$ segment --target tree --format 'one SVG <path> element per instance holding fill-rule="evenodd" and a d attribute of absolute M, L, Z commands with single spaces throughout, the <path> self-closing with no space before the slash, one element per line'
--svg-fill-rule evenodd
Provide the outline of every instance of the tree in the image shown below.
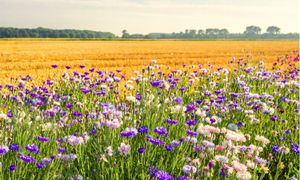
<path fill-rule="evenodd" d="M 258 26 L 247 26 L 245 32 L 244 30 L 244 34 L 249 35 L 256 35 L 260 34 L 261 30 L 262 29 Z"/>
<path fill-rule="evenodd" d="M 196 37 L 196 33 L 197 31 L 193 29 L 192 28 L 189 32 L 189 34 L 191 38 L 195 38 Z"/>
<path fill-rule="evenodd" d="M 129 38 L 130 35 L 129 34 L 127 31 L 127 30 L 124 29 L 122 32 L 122 38 Z"/>
<path fill-rule="evenodd" d="M 198 30 L 198 35 L 203 35 L 204 33 L 205 32 L 201 29 Z"/>
<path fill-rule="evenodd" d="M 229 33 L 230 32 L 226 29 L 224 28 L 219 30 L 219 35 L 222 35 L 222 37 L 226 38 Z"/>
<path fill-rule="evenodd" d="M 269 26 L 266 31 L 268 32 L 266 33 L 273 34 L 279 34 L 280 32 L 280 28 L 275 26 Z"/>

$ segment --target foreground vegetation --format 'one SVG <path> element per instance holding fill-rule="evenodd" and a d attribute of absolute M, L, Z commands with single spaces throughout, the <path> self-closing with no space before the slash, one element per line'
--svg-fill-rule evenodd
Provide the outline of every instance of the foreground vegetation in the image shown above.
<path fill-rule="evenodd" d="M 247 58 L 230 59 L 230 71 L 223 67 L 182 65 L 180 69 L 164 71 L 154 61 L 148 66 L 135 72 L 134 77 L 126 77 L 121 70 L 103 71 L 81 65 L 78 67 L 84 72 L 74 71 L 71 66 L 66 66 L 66 71 L 62 77 L 46 80 L 43 84 L 31 86 L 32 77 L 28 75 L 10 84 L 1 86 L 0 97 L 0 179 L 166 179 L 299 179 L 299 157 L 300 153 L 299 140 L 299 76 L 300 70 L 297 64 L 300 58 L 299 53 L 276 60 L 271 71 L 265 70 L 263 61 L 251 67 Z M 53 64 L 51 69 L 55 73 L 60 66 Z M 278 70 L 283 65 L 288 67 L 284 70 Z"/>

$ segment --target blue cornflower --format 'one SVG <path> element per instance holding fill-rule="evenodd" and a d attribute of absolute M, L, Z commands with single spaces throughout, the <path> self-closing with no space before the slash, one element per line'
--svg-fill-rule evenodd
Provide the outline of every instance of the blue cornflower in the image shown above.
<path fill-rule="evenodd" d="M 49 138 L 48 137 L 38 136 L 37 140 L 38 139 L 40 141 L 44 142 L 48 142 L 49 140 Z"/>
<path fill-rule="evenodd" d="M 30 145 L 26 145 L 26 150 L 33 153 L 38 154 L 39 150 L 39 147 L 37 145 L 33 144 L 28 144 Z"/>
<path fill-rule="evenodd" d="M 188 106 L 187 104 L 186 111 L 184 112 L 188 113 L 197 109 L 197 107 L 193 104 L 189 104 Z"/>
<path fill-rule="evenodd" d="M 42 163 L 46 165 L 51 163 L 52 161 L 52 159 L 50 158 L 44 158 L 42 161 Z"/>
<path fill-rule="evenodd" d="M 32 156 L 21 155 L 20 157 L 20 161 L 21 160 L 27 163 L 31 163 L 36 161 L 35 158 L 31 157 Z"/>
<path fill-rule="evenodd" d="M 186 133 L 190 136 L 197 136 L 199 134 L 195 131 L 191 130 L 187 130 Z"/>
<path fill-rule="evenodd" d="M 176 97 L 173 99 L 176 104 L 181 104 L 182 102 L 182 98 L 180 97 Z"/>
<path fill-rule="evenodd" d="M 158 87 L 160 85 L 161 81 L 159 80 L 154 80 L 149 83 L 154 87 Z"/>
<path fill-rule="evenodd" d="M 146 150 L 146 149 L 142 147 L 138 149 L 138 153 L 141 154 L 143 154 Z"/>
<path fill-rule="evenodd" d="M 159 139 L 155 138 L 148 138 L 148 141 L 153 144 L 156 145 L 161 145 L 165 144 L 165 142 Z"/>
<path fill-rule="evenodd" d="M 10 150 L 15 151 L 21 150 L 21 146 L 20 146 L 17 144 L 11 144 L 9 147 Z"/>
<path fill-rule="evenodd" d="M 165 144 L 165 149 L 168 151 L 173 151 L 174 149 L 174 147 L 172 145 L 168 144 L 166 146 Z"/>
<path fill-rule="evenodd" d="M 188 120 L 186 122 L 187 125 L 192 126 L 196 125 L 197 121 L 192 119 Z"/>
<path fill-rule="evenodd" d="M 136 129 L 131 128 L 127 128 L 119 134 L 123 137 L 125 137 L 130 138 L 135 136 L 137 132 Z"/>
<path fill-rule="evenodd" d="M 173 125 L 178 124 L 178 121 L 176 120 L 170 119 L 166 119 L 166 122 L 169 124 L 175 124 Z"/>
<path fill-rule="evenodd" d="M 0 148 L 0 155 L 5 155 L 9 150 L 9 148 L 7 146 L 3 145 L 1 145 Z"/>
<path fill-rule="evenodd" d="M 167 137 L 168 136 L 168 132 L 166 128 L 162 127 L 156 127 L 154 130 L 154 132 L 160 135 L 163 135 Z"/>
<path fill-rule="evenodd" d="M 156 172 L 155 175 L 156 179 L 159 180 L 173 180 L 174 178 L 168 173 L 164 171 L 160 170 Z"/>
<path fill-rule="evenodd" d="M 245 123 L 241 122 L 237 122 L 236 124 L 238 127 L 245 126 Z"/>
<path fill-rule="evenodd" d="M 300 145 L 299 145 L 292 143 L 291 144 L 292 149 L 296 154 L 300 155 Z"/>
<path fill-rule="evenodd" d="M 36 165 L 37 168 L 42 169 L 46 166 L 41 162 L 37 162 Z"/>
<path fill-rule="evenodd" d="M 271 148 L 273 152 L 280 153 L 281 151 L 280 147 L 276 145 L 273 145 Z"/>
<path fill-rule="evenodd" d="M 143 126 L 142 126 L 138 128 L 138 132 L 141 133 L 147 134 L 149 131 L 149 129 L 147 127 Z"/>
<path fill-rule="evenodd" d="M 9 168 L 10 171 L 15 171 L 17 168 L 17 166 L 15 165 L 11 165 Z"/>

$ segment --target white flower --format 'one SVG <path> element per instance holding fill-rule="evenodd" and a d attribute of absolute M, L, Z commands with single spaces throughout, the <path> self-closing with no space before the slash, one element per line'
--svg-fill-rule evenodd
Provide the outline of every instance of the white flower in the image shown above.
<path fill-rule="evenodd" d="M 248 172 L 239 172 L 235 175 L 237 176 L 235 177 L 241 180 L 251 180 L 252 177 L 250 173 Z"/>
<path fill-rule="evenodd" d="M 270 141 L 266 138 L 264 136 L 256 135 L 255 138 L 255 140 L 261 142 L 263 146 L 267 145 Z"/>
<path fill-rule="evenodd" d="M 186 166 L 183 166 L 182 171 L 183 169 L 183 172 L 188 174 L 192 174 L 196 173 L 197 170 L 196 167 L 188 165 L 184 165 Z"/>
<path fill-rule="evenodd" d="M 136 102 L 137 101 L 135 97 L 133 96 L 128 96 L 127 95 L 126 100 L 132 102 Z"/>
<path fill-rule="evenodd" d="M 3 113 L 0 113 L 0 120 L 3 119 L 4 120 L 8 120 L 9 119 L 7 115 Z"/>
<path fill-rule="evenodd" d="M 225 134 L 226 139 L 234 141 L 243 142 L 247 141 L 246 140 L 245 136 L 241 133 L 236 132 L 229 130 L 227 130 L 226 136 Z"/>
<path fill-rule="evenodd" d="M 225 156 L 220 155 L 216 155 L 214 159 L 219 162 L 226 163 L 228 163 L 228 158 Z"/>
<path fill-rule="evenodd" d="M 252 169 L 256 168 L 255 167 L 255 163 L 253 161 L 247 160 L 246 162 L 246 166 Z"/>
<path fill-rule="evenodd" d="M 112 156 L 113 154 L 113 150 L 111 146 L 108 146 L 105 150 L 105 154 L 108 156 Z"/>

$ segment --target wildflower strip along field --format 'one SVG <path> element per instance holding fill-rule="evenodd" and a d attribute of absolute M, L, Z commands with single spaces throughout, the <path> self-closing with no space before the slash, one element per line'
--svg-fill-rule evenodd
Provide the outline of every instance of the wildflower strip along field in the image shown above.
<path fill-rule="evenodd" d="M 122 71 L 103 71 L 81 65 L 82 73 L 73 70 L 68 65 L 62 77 L 52 80 L 46 80 L 42 85 L 28 86 L 33 79 L 29 76 L 22 77 L 17 83 L 3 85 L 0 89 L 0 179 L 157 179 L 161 180 L 208 179 L 299 179 L 299 157 L 300 153 L 299 142 L 299 76 L 300 70 L 298 64 L 300 57 L 298 53 L 273 63 L 272 70 L 265 70 L 263 61 L 251 67 L 246 59 L 240 58 L 232 61 L 229 66 L 232 70 L 223 68 L 182 65 L 181 69 L 162 71 L 159 65 L 154 62 L 135 72 L 134 77 L 126 77 Z M 60 65 L 52 64 L 52 71 L 56 72 Z M 281 71 L 277 70 L 283 63 L 287 69 Z"/>

